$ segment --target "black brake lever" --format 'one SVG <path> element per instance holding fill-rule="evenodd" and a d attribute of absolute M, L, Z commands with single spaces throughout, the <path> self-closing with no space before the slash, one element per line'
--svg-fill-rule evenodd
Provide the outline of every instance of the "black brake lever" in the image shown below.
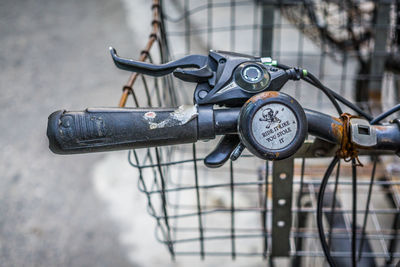
<path fill-rule="evenodd" d="M 118 56 L 116 50 L 111 47 L 109 49 L 114 62 L 117 67 L 121 69 L 129 71 L 157 77 L 166 75 L 171 73 L 176 70 L 175 75 L 176 77 L 186 81 L 193 82 L 202 82 L 207 80 L 212 77 L 213 73 L 208 67 L 208 56 L 200 55 L 192 55 L 186 56 L 180 59 L 163 64 L 159 65 L 128 59 L 122 58 Z M 180 70 L 184 68 L 197 68 L 197 70 Z M 177 70 L 175 69 L 180 68 Z"/>
<path fill-rule="evenodd" d="M 194 102 L 199 105 L 217 104 L 222 106 L 239 107 L 243 105 L 247 99 L 263 91 L 278 91 L 291 77 L 286 70 L 272 66 L 272 60 L 266 61 L 267 58 L 262 58 L 231 52 L 210 50 L 208 56 L 202 55 L 189 55 L 177 60 L 158 65 L 119 57 L 115 49 L 110 46 L 110 52 L 116 66 L 121 69 L 146 75 L 158 77 L 173 73 L 175 77 L 187 82 L 192 82 L 197 84 L 194 94 Z"/>

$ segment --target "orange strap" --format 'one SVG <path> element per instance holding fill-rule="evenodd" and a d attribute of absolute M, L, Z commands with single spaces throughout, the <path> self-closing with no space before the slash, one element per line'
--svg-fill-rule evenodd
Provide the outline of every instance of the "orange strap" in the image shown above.
<path fill-rule="evenodd" d="M 355 116 L 347 113 L 343 113 L 340 117 L 343 123 L 343 132 L 342 141 L 340 147 L 337 152 L 337 154 L 340 158 L 344 159 L 345 162 L 348 162 L 355 158 L 357 162 L 355 166 L 363 166 L 358 157 L 358 151 L 354 145 L 351 141 L 350 134 L 350 122 L 351 118 L 356 118 L 359 116 Z"/>

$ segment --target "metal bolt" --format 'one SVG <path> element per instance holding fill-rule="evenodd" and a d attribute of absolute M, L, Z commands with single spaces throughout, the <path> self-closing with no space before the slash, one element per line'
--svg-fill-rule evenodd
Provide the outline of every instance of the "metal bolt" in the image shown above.
<path fill-rule="evenodd" d="M 203 90 L 202 90 L 198 93 L 198 97 L 202 99 L 206 97 L 208 93 L 207 91 Z"/>
<path fill-rule="evenodd" d="M 269 69 L 271 72 L 275 72 L 279 70 L 278 69 L 274 67 L 272 67 Z"/>

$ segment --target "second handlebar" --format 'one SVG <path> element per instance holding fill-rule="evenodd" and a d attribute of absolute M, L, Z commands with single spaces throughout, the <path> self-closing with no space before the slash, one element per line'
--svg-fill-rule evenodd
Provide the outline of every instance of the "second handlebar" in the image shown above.
<path fill-rule="evenodd" d="M 57 111 L 49 116 L 47 133 L 51 150 L 58 154 L 70 154 L 120 150 L 190 143 L 200 140 L 213 139 L 217 135 L 233 134 L 237 132 L 237 120 L 241 108 L 215 109 L 211 106 L 191 106 L 182 106 L 176 109 L 167 108 L 90 108 L 83 111 Z M 340 133 L 331 129 L 340 127 L 340 121 L 325 114 L 309 110 L 305 110 L 307 118 L 309 132 L 314 135 L 333 143 L 340 143 L 341 139 Z"/>

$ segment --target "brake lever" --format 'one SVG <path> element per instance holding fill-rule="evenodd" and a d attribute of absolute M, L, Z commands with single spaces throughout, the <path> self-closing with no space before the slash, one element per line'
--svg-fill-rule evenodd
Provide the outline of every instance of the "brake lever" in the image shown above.
<path fill-rule="evenodd" d="M 151 76 L 158 77 L 173 73 L 175 77 L 187 82 L 197 83 L 193 96 L 195 104 L 202 105 L 216 104 L 221 106 L 240 107 L 251 97 L 263 91 L 279 91 L 282 86 L 288 81 L 291 76 L 288 71 L 272 66 L 272 60 L 269 58 L 263 58 L 231 52 L 210 50 L 208 56 L 202 55 L 189 55 L 177 60 L 159 65 L 119 57 L 115 49 L 110 46 L 110 52 L 116 66 L 121 69 Z"/>
<path fill-rule="evenodd" d="M 156 77 L 163 76 L 169 74 L 173 72 L 176 77 L 182 80 L 190 82 L 205 82 L 213 76 L 213 73 L 208 66 L 208 56 L 200 55 L 192 55 L 186 56 L 180 59 L 163 64 L 157 65 L 149 63 L 122 58 L 118 56 L 116 51 L 112 46 L 109 49 L 114 62 L 117 67 L 124 70 L 135 72 Z M 194 70 L 182 70 L 186 68 L 197 68 Z"/>

